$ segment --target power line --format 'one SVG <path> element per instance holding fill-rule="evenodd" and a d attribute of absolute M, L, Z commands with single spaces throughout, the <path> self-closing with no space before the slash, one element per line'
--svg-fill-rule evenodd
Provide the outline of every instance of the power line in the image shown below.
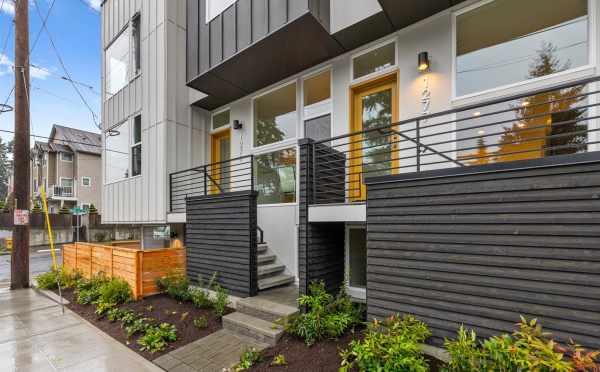
<path fill-rule="evenodd" d="M 102 129 L 98 123 L 97 119 L 96 114 L 91 107 L 74 82 L 69 72 L 66 67 L 64 62 L 55 44 L 52 36 L 50 32 L 45 23 L 43 23 L 42 27 L 47 34 L 52 48 L 55 53 L 58 60 L 64 72 L 72 86 L 77 93 L 84 104 L 90 112 L 95 125 L 101 130 Z M 39 8 L 38 0 L 34 0 L 35 7 L 38 15 L 43 22 L 44 18 L 41 13 L 40 6 Z"/>
<path fill-rule="evenodd" d="M 70 81 L 73 83 L 88 89 L 91 92 L 96 95 L 100 96 L 101 94 L 98 92 L 94 90 L 94 87 L 86 83 L 85 83 L 75 80 L 70 79 L 64 75 L 58 74 L 45 68 L 30 63 L 30 66 L 37 69 L 42 70 L 55 77 L 61 80 Z"/>

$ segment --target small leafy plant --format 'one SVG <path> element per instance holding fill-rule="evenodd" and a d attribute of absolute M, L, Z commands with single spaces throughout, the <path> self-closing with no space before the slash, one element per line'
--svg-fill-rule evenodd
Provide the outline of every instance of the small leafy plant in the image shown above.
<path fill-rule="evenodd" d="M 228 291 L 224 288 L 217 284 L 212 287 L 216 293 L 216 297 L 213 305 L 215 314 L 217 317 L 221 318 L 225 315 L 226 309 L 229 304 L 229 298 Z"/>
<path fill-rule="evenodd" d="M 198 277 L 198 287 L 191 288 L 189 291 L 190 293 L 191 300 L 196 307 L 199 308 L 204 309 L 213 307 L 213 302 L 208 292 L 204 287 L 204 281 L 200 274 Z"/>
<path fill-rule="evenodd" d="M 150 328 L 152 328 L 154 321 L 152 318 L 138 317 L 132 322 L 125 326 L 125 329 L 128 339 L 137 334 L 146 332 Z"/>
<path fill-rule="evenodd" d="M 168 293 L 166 294 L 178 301 L 184 302 L 190 300 L 189 281 L 186 277 L 178 273 L 170 273 L 166 276 L 156 280 L 157 287 L 162 291 Z"/>
<path fill-rule="evenodd" d="M 240 358 L 240 362 L 234 367 L 234 372 L 244 371 L 249 369 L 256 364 L 261 362 L 262 358 L 260 353 L 254 348 L 251 348 L 244 351 Z"/>
<path fill-rule="evenodd" d="M 193 321 L 194 326 L 198 328 L 199 329 L 203 329 L 207 328 L 208 325 L 208 321 L 206 317 L 202 316 L 195 318 Z"/>
<path fill-rule="evenodd" d="M 472 372 L 484 370 L 495 371 L 538 371 L 542 372 L 551 371 L 561 372 L 572 371 L 600 371 L 600 365 L 597 360 L 600 352 L 589 352 L 577 345 L 562 346 L 551 338 L 551 334 L 543 332 L 541 325 L 534 319 L 529 321 L 522 317 L 517 330 L 510 335 L 505 334 L 491 337 L 481 342 L 477 340 L 476 333 L 472 330 L 468 331 L 461 327 L 455 340 L 446 340 L 445 345 L 450 355 L 451 359 L 446 368 L 445 372 Z"/>
<path fill-rule="evenodd" d="M 104 274 L 100 273 L 89 280 L 80 280 L 77 284 L 76 290 L 77 294 L 77 302 L 82 305 L 87 305 L 91 304 L 99 298 L 101 294 L 100 290 L 103 285 L 109 281 L 109 280 Z"/>
<path fill-rule="evenodd" d="M 287 365 L 287 362 L 285 356 L 282 354 L 277 354 L 273 359 L 273 360 L 270 365 L 273 366 L 283 366 Z"/>
<path fill-rule="evenodd" d="M 382 322 L 376 320 L 369 324 L 365 337 L 361 340 L 355 340 L 351 342 L 348 349 L 341 352 L 342 362 L 340 372 L 348 372 L 356 369 L 360 371 L 402 371 L 427 372 L 429 367 L 420 349 L 420 343 L 424 342 L 431 334 L 427 326 L 412 316 L 406 316 L 402 318 L 396 315 L 389 318 Z"/>
<path fill-rule="evenodd" d="M 298 301 L 300 305 L 306 307 L 307 312 L 291 317 L 284 327 L 285 331 L 290 334 L 303 339 L 308 346 L 312 345 L 316 342 L 328 338 L 336 338 L 340 336 L 349 329 L 361 323 L 362 319 L 362 308 L 353 304 L 351 300 L 345 291 L 343 285 L 336 297 L 333 296 L 326 291 L 323 282 L 314 282 L 309 285 L 309 294 L 301 296 Z"/>
<path fill-rule="evenodd" d="M 148 351 L 152 353 L 160 352 L 166 348 L 169 342 L 175 342 L 177 339 L 177 330 L 174 325 L 167 323 L 163 323 L 158 326 L 149 327 L 143 336 L 139 338 L 138 343 L 141 347 L 141 351 Z"/>
<path fill-rule="evenodd" d="M 71 274 L 66 272 L 63 270 L 52 270 L 48 272 L 38 275 L 36 278 L 39 288 L 49 290 L 53 290 L 58 288 L 58 284 L 59 280 L 62 288 L 71 288 L 75 287 L 78 281 L 81 277 L 79 273 L 75 272 Z"/>

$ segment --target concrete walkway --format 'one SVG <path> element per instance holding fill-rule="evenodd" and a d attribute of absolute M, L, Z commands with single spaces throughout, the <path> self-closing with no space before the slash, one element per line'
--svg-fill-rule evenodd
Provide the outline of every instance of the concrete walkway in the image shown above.
<path fill-rule="evenodd" d="M 32 289 L 16 291 L 11 291 L 5 287 L 0 289 L 0 370 L 5 371 L 78 371 L 113 371 L 117 372 L 134 371 L 149 372 L 162 370 L 115 340 L 106 335 L 66 308 L 64 316 L 58 304 L 42 294 Z"/>

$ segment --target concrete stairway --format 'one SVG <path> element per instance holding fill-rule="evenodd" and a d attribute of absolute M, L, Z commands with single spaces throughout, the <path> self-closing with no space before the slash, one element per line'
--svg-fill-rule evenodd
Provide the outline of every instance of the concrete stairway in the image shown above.
<path fill-rule="evenodd" d="M 237 311 L 223 317 L 223 328 L 227 331 L 231 332 L 235 334 L 247 337 L 270 346 L 275 346 L 283 334 L 283 329 L 274 322 L 280 319 L 284 319 L 298 312 L 297 308 L 254 297 L 243 299 L 237 302 Z"/>
<path fill-rule="evenodd" d="M 295 279 L 292 275 L 285 274 L 285 266 L 277 261 L 277 257 L 269 249 L 267 244 L 258 244 L 258 254 L 257 258 L 258 264 L 258 289 L 263 290 L 293 283 Z"/>

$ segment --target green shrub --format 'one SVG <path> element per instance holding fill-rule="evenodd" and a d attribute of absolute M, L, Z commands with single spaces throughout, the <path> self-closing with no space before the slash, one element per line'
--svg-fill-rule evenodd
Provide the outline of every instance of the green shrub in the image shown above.
<path fill-rule="evenodd" d="M 285 327 L 286 332 L 304 340 L 306 344 L 310 346 L 316 342 L 326 338 L 336 338 L 340 336 L 349 329 L 361 323 L 362 317 L 362 308 L 353 304 L 343 288 L 340 291 L 336 297 L 326 292 L 324 282 L 314 282 L 309 285 L 309 294 L 301 296 L 298 301 L 300 305 L 305 307 L 307 312 L 291 317 Z"/>
<path fill-rule="evenodd" d="M 165 277 L 157 279 L 156 283 L 159 289 L 178 301 L 186 301 L 190 300 L 189 281 L 186 277 L 180 274 L 176 273 L 169 273 Z"/>
<path fill-rule="evenodd" d="M 411 316 L 406 316 L 402 318 L 398 316 L 392 316 L 383 322 L 375 321 L 369 324 L 365 337 L 361 340 L 355 340 L 351 342 L 347 350 L 341 351 L 342 361 L 340 372 L 345 372 L 354 370 L 365 371 L 401 371 L 424 372 L 429 370 L 428 365 L 420 350 L 420 343 L 424 342 L 431 334 L 426 325 Z"/>
<path fill-rule="evenodd" d="M 215 314 L 217 317 L 222 318 L 225 314 L 227 307 L 229 304 L 229 298 L 228 291 L 224 288 L 217 284 L 214 284 L 213 289 L 216 293 L 216 297 L 213 305 Z"/>
<path fill-rule="evenodd" d="M 544 333 L 541 326 L 536 319 L 529 321 L 522 317 L 518 330 L 509 335 L 494 336 L 481 342 L 478 341 L 475 331 L 468 331 L 461 327 L 455 340 L 446 340 L 445 345 L 451 357 L 445 371 L 450 372 L 466 372 L 486 370 L 493 371 L 537 371 L 541 372 L 552 371 L 560 372 L 573 371 L 600 371 L 600 366 L 595 359 L 600 355 L 596 352 L 587 352 L 577 345 L 564 347 L 552 339 L 548 333 Z"/>
<path fill-rule="evenodd" d="M 169 342 L 173 342 L 177 340 L 177 329 L 173 324 L 163 323 L 156 327 L 150 327 L 146 329 L 145 333 L 138 341 L 142 351 L 148 351 L 151 353 L 159 352 L 165 349 Z"/>
<path fill-rule="evenodd" d="M 245 351 L 241 356 L 240 361 L 234 368 L 234 372 L 244 371 L 250 368 L 256 364 L 261 362 L 262 358 L 260 353 L 254 348 L 250 348 Z"/>
<path fill-rule="evenodd" d="M 42 209 L 38 202 L 36 201 L 33 206 L 32 210 L 31 211 L 32 214 L 38 214 L 42 213 Z"/>
<path fill-rule="evenodd" d="M 131 300 L 133 296 L 131 289 L 129 285 L 125 280 L 118 278 L 114 278 L 109 281 L 103 284 L 100 288 L 100 296 L 99 300 L 103 302 L 110 303 L 114 303 L 118 305 L 123 304 Z"/>
<path fill-rule="evenodd" d="M 189 289 L 190 297 L 191 300 L 196 307 L 204 309 L 213 307 L 213 302 L 210 297 L 209 292 L 203 287 L 205 287 L 203 279 L 200 274 L 198 277 L 198 286 Z"/>
<path fill-rule="evenodd" d="M 53 290 L 58 288 L 58 282 L 60 279 L 61 288 L 71 288 L 75 287 L 77 283 L 81 278 L 80 274 L 76 272 L 71 274 L 66 272 L 63 270 L 52 270 L 50 271 L 39 275 L 36 278 L 39 288 L 49 290 Z"/>
<path fill-rule="evenodd" d="M 132 313 L 134 312 L 131 310 L 120 309 L 120 308 L 115 307 L 113 308 L 108 310 L 106 314 L 107 315 L 107 319 L 111 322 L 115 322 L 119 320 L 122 320 L 126 313 L 129 311 Z"/>
<path fill-rule="evenodd" d="M 98 214 L 98 211 L 94 204 L 91 204 L 88 210 L 88 213 L 91 215 Z"/>
<path fill-rule="evenodd" d="M 88 305 L 98 300 L 101 294 L 100 290 L 103 284 L 107 283 L 109 280 L 104 274 L 100 273 L 99 275 L 94 276 L 89 280 L 81 279 L 83 280 L 78 281 L 76 289 L 77 295 L 76 302 L 82 305 Z"/>
<path fill-rule="evenodd" d="M 207 328 L 208 324 L 208 321 L 206 317 L 202 316 L 199 317 L 194 319 L 193 321 L 194 327 L 195 325 L 198 329 L 202 329 Z"/>

